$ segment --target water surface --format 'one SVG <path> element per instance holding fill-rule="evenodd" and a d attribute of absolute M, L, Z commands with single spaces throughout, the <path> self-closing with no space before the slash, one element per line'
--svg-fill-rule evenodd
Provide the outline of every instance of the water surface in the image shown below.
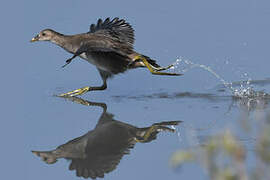
<path fill-rule="evenodd" d="M 87 106 L 59 98 L 53 95 L 89 85 L 100 85 L 101 81 L 95 67 L 78 58 L 70 65 L 63 69 L 61 67 L 70 54 L 49 43 L 30 44 L 29 40 L 43 28 L 51 28 L 66 34 L 79 33 L 88 31 L 89 25 L 101 17 L 123 17 L 135 27 L 136 38 L 135 49 L 144 54 L 154 58 L 162 65 L 167 65 L 181 58 L 212 69 L 218 77 L 200 67 L 189 68 L 187 64 L 181 63 L 173 71 L 188 69 L 182 77 L 167 77 L 153 76 L 144 69 L 137 69 L 118 76 L 109 81 L 107 90 L 103 92 L 91 92 L 81 97 L 87 101 L 105 103 L 109 113 L 114 114 L 114 119 L 139 127 L 146 127 L 158 122 L 183 120 L 176 128 L 176 133 L 159 133 L 156 140 L 148 143 L 137 143 L 128 156 L 124 156 L 114 171 L 105 175 L 106 179 L 208 179 L 204 171 L 197 165 L 191 163 L 179 169 L 172 169 L 168 163 L 173 152 L 186 148 L 196 148 L 202 144 L 211 136 L 228 128 L 234 133 L 239 141 L 243 142 L 249 153 L 248 162 L 251 167 L 257 159 L 252 154 L 257 137 L 257 132 L 269 110 L 269 96 L 270 92 L 269 75 L 269 29 L 269 1 L 242 0 L 238 1 L 229 0 L 224 2 L 209 0 L 201 2 L 189 1 L 137 1 L 129 2 L 121 0 L 118 1 L 67 1 L 63 2 L 47 1 L 40 4 L 35 1 L 5 2 L 0 11 L 2 22 L 2 63 L 0 72 L 2 85 L 1 101 L 2 117 L 1 135 L 4 143 L 1 150 L 2 158 L 1 179 L 75 179 L 76 173 L 68 170 L 69 161 L 62 159 L 54 164 L 48 165 L 32 154 L 30 150 L 50 150 L 86 133 L 95 127 L 102 112 L 102 108 L 94 106 Z"/>

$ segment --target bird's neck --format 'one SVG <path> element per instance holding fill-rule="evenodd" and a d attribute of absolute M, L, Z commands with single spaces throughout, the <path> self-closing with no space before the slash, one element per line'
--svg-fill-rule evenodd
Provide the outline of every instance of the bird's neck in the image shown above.
<path fill-rule="evenodd" d="M 61 47 L 67 51 L 74 54 L 76 50 L 74 49 L 73 44 L 69 41 L 71 40 L 71 36 L 65 35 L 58 33 L 56 33 L 56 34 L 52 40 L 50 41 L 53 43 Z"/>

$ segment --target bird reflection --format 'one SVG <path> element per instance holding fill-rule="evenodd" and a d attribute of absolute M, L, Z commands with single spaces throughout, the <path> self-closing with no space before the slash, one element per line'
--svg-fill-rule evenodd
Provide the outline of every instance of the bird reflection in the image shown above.
<path fill-rule="evenodd" d="M 64 158 L 70 160 L 69 170 L 75 170 L 78 177 L 90 178 L 94 179 L 98 177 L 103 178 L 105 173 L 109 173 L 115 169 L 119 163 L 124 154 L 128 154 L 137 142 L 144 143 L 149 142 L 156 139 L 158 132 L 165 131 L 174 132 L 175 130 L 167 126 L 179 125 L 180 121 L 172 121 L 156 123 L 149 127 L 139 128 L 134 126 L 114 119 L 112 114 L 108 113 L 106 104 L 103 103 L 91 102 L 75 97 L 68 97 L 69 100 L 81 104 L 89 106 L 98 106 L 103 108 L 103 112 L 95 128 L 82 136 L 76 138 L 64 144 L 59 146 L 55 149 L 50 151 L 31 151 L 36 155 L 40 157 L 44 161 L 49 164 L 53 164 L 60 158 Z"/>

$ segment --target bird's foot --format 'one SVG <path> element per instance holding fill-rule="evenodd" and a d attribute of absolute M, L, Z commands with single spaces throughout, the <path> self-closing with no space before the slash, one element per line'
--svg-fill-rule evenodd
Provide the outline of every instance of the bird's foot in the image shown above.
<path fill-rule="evenodd" d="M 154 67 L 155 69 L 155 71 L 161 71 L 169 69 L 175 65 L 172 64 L 166 67 L 157 67 L 159 68 Z"/>
<path fill-rule="evenodd" d="M 148 129 L 141 138 L 140 136 L 135 138 L 135 141 L 138 142 L 143 143 L 148 142 L 149 138 L 150 138 L 151 134 L 157 130 L 157 126 L 156 125 L 152 125 L 152 126 L 148 128 Z"/>
<path fill-rule="evenodd" d="M 178 121 L 180 120 L 176 121 L 164 121 L 159 123 L 155 123 L 152 125 L 166 126 L 172 126 L 177 125 L 183 121 Z"/>
<path fill-rule="evenodd" d="M 80 88 L 69 92 L 58 95 L 60 97 L 72 97 L 84 94 L 92 89 L 89 88 L 91 87 L 85 86 L 87 87 Z"/>
<path fill-rule="evenodd" d="M 177 76 L 184 75 L 182 74 L 176 73 L 160 72 L 158 71 L 161 71 L 169 69 L 174 66 L 173 65 L 173 64 L 170 65 L 166 67 L 155 67 L 150 64 L 145 57 L 138 55 L 139 56 L 135 56 L 133 60 L 135 61 L 138 60 L 144 61 L 143 62 L 150 72 L 155 75 L 162 75 Z"/>
<path fill-rule="evenodd" d="M 162 131 L 175 132 L 175 129 L 168 127 L 166 126 L 172 126 L 177 125 L 183 121 L 165 121 L 167 122 L 155 123 L 146 130 L 143 136 L 139 137 L 137 137 L 136 136 L 135 141 L 138 142 L 142 143 L 149 142 L 149 139 L 150 141 L 152 137 L 155 132 L 156 134 Z"/>
<path fill-rule="evenodd" d="M 152 72 L 150 71 L 153 75 L 162 75 L 175 76 L 180 76 L 184 74 L 174 73 L 161 72 L 155 71 Z"/>

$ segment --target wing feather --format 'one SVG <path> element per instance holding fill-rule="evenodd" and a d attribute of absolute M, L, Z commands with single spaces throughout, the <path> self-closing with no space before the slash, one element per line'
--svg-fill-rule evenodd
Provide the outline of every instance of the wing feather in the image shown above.
<path fill-rule="evenodd" d="M 123 19 L 115 18 L 112 20 L 109 19 L 111 18 L 106 18 L 103 22 L 100 18 L 97 22 L 97 24 L 91 24 L 90 27 L 90 31 L 87 33 L 93 33 L 109 37 L 115 39 L 116 39 L 122 43 L 124 43 L 133 48 L 134 40 L 134 31 L 131 25 L 128 23 Z"/>

